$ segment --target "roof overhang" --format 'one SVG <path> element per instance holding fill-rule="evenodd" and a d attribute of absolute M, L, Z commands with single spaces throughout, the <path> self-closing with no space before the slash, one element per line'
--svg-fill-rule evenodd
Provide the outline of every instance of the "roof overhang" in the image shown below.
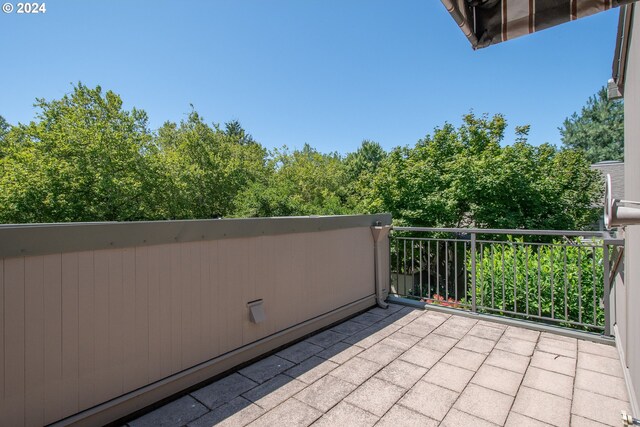
<path fill-rule="evenodd" d="M 441 0 L 451 15 L 470 42 L 474 49 L 482 48 L 574 20 L 629 3 L 636 0 Z"/>

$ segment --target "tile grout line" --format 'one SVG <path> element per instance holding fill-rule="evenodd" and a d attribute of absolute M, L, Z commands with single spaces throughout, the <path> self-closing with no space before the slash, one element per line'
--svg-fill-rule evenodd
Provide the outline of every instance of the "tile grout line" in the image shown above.
<path fill-rule="evenodd" d="M 600 423 L 600 421 L 593 419 L 583 415 L 574 414 L 573 409 L 574 405 L 575 391 L 577 390 L 581 390 L 589 392 L 593 394 L 599 395 L 612 398 L 611 396 L 603 395 L 594 391 L 581 389 L 576 387 L 576 382 L 578 366 L 578 358 L 579 354 L 578 343 L 576 349 L 576 361 L 575 374 L 573 384 L 571 404 L 570 411 L 570 421 L 572 421 L 575 415 L 588 420 Z M 596 371 L 586 368 L 579 368 L 592 372 L 600 373 L 606 375 L 608 375 L 601 372 Z M 621 377 L 611 376 L 615 378 L 619 378 Z M 605 355 L 600 357 L 606 357 Z"/>
<path fill-rule="evenodd" d="M 463 389 L 458 395 L 455 400 L 452 404 L 448 409 L 446 413 L 440 422 L 441 423 L 444 421 L 456 404 L 468 386 L 486 361 L 486 360 L 497 344 L 499 340 L 503 338 L 506 328 L 501 332 L 500 337 L 496 341 L 490 352 L 486 355 L 478 368 L 478 370 L 474 372 L 474 374 L 469 380 Z M 491 423 L 491 421 L 481 418 L 476 415 L 470 414 L 457 408 L 456 410 Z M 463 337 L 458 340 L 458 343 L 465 337 L 467 336 L 474 326 L 478 324 L 478 320 L 468 331 L 467 331 Z M 455 348 L 455 346 L 451 348 Z"/>
<path fill-rule="evenodd" d="M 303 360 L 299 363 L 296 363 L 284 357 L 277 356 L 285 360 L 295 364 L 289 368 L 283 371 L 271 378 L 270 378 L 262 383 L 257 383 L 257 382 L 241 373 L 239 369 L 222 378 L 216 381 L 216 382 L 228 377 L 236 373 L 246 379 L 256 383 L 256 385 L 248 389 L 240 394 L 229 401 L 217 406 L 214 408 L 210 408 L 190 393 L 188 395 L 192 397 L 206 408 L 209 409 L 207 413 L 202 415 L 204 416 L 225 405 L 230 403 L 233 400 L 239 397 L 241 397 L 262 409 L 266 411 L 264 414 L 252 421 L 246 424 L 246 425 L 250 424 L 265 415 L 269 412 L 275 409 L 287 400 L 287 399 L 274 407 L 268 410 L 267 410 L 250 399 L 246 398 L 244 395 L 249 392 L 257 388 L 271 380 L 279 375 L 283 375 L 295 380 L 296 379 L 289 375 L 285 373 L 285 371 L 291 369 L 296 366 L 300 365 L 303 362 L 315 356 L 315 354 Z M 305 387 L 298 391 L 296 394 L 302 391 L 314 383 L 308 384 L 305 383 Z M 318 344 L 318 347 L 322 347 L 324 351 L 332 346 L 324 347 Z M 284 349 L 289 348 L 299 343 L 294 344 Z M 322 378 L 328 374 L 328 373 L 319 378 L 318 380 Z M 300 402 L 308 406 L 307 404 L 296 399 Z M 347 336 L 347 337 L 352 335 L 342 334 Z M 289 397 L 294 399 L 294 396 Z M 302 343 L 307 340 L 303 340 Z M 278 355 L 275 352 L 274 355 Z M 254 364 L 246 366 L 248 367 Z M 311 407 L 315 410 L 316 408 Z M 327 358 L 323 360 L 328 360 Z M 325 331 L 319 332 L 321 333 Z M 338 341 L 341 342 L 343 341 Z M 254 362 L 257 363 L 259 362 Z"/>
<path fill-rule="evenodd" d="M 401 360 L 400 357 L 410 350 L 417 346 L 417 344 L 430 335 L 439 327 L 451 318 L 451 314 L 447 318 L 426 335 L 422 337 L 412 345 L 405 350 L 397 357 L 382 368 L 369 378 L 370 379 L 374 377 L 381 371 L 392 363 L 397 360 Z M 426 376 L 430 369 L 421 367 L 428 370 L 420 378 L 410 387 L 405 390 L 394 402 L 389 409 L 387 409 L 383 415 L 379 417 L 378 421 L 374 425 L 380 424 L 379 423 L 395 405 L 399 405 L 407 409 L 411 410 L 410 408 L 406 408 L 405 406 L 398 403 L 405 395 L 411 391 L 414 386 Z M 429 310 L 422 310 L 425 312 L 418 316 L 410 322 L 403 326 L 393 333 L 401 331 L 404 327 L 409 325 L 416 321 L 419 318 L 427 314 Z M 399 387 L 398 385 L 382 379 L 380 380 Z M 437 363 L 449 352 L 445 352 L 438 360 Z M 425 415 L 412 410 L 414 412 L 431 419 L 433 419 Z M 410 362 L 405 361 L 405 362 L 415 366 L 420 366 L 414 364 Z M 416 336 L 411 334 L 405 334 L 407 335 Z M 358 389 L 356 388 L 354 392 Z"/>
<path fill-rule="evenodd" d="M 388 338 L 397 333 L 401 333 L 409 335 L 413 337 L 419 338 L 416 342 L 405 349 L 396 357 L 386 364 L 382 364 L 380 368 L 367 377 L 363 382 L 359 384 L 349 393 L 325 411 L 319 410 L 295 397 L 295 396 L 332 373 L 336 369 L 358 356 L 358 354 L 351 357 L 342 363 L 338 363 L 335 367 L 311 383 L 306 383 L 284 372 L 297 366 L 314 357 L 322 359 L 322 363 L 330 360 L 316 355 L 340 343 L 346 344 L 350 347 L 357 347 L 362 348 L 355 343 L 354 344 L 343 341 L 367 329 L 377 326 L 382 327 L 368 336 L 371 336 L 383 330 L 387 327 L 392 325 L 402 318 L 396 319 L 394 318 L 392 322 L 387 323 L 390 317 L 399 313 L 402 309 L 393 312 L 385 316 L 381 316 L 377 314 L 372 314 L 381 319 L 369 325 L 355 321 L 354 322 L 364 327 L 359 330 L 350 334 L 334 331 L 345 336 L 342 340 L 336 342 L 326 347 L 313 343 L 309 343 L 322 348 L 322 350 L 309 356 L 297 363 L 282 356 L 278 356 L 294 365 L 290 367 L 261 383 L 257 383 L 252 387 L 240 394 L 234 397 L 234 399 L 240 397 L 266 411 L 255 419 L 247 424 L 253 423 L 276 409 L 289 400 L 293 399 L 302 404 L 319 411 L 321 415 L 314 419 L 311 424 L 314 424 L 350 396 L 360 389 L 363 384 L 375 377 L 382 382 L 398 387 L 403 388 L 392 382 L 385 379 L 376 377 L 379 373 L 412 349 L 416 347 L 430 335 L 443 336 L 435 331 L 451 319 L 456 317 L 454 315 L 434 312 L 427 309 L 421 310 L 418 309 L 407 312 L 407 315 L 416 311 L 423 311 L 403 326 L 398 325 L 399 328 L 380 338 L 367 348 L 363 348 L 363 352 L 381 343 Z M 355 404 L 344 402 L 347 404 L 352 405 L 369 414 L 379 419 L 374 424 L 378 424 L 389 412 L 396 405 L 417 414 L 432 419 L 428 416 L 399 403 L 421 380 L 430 384 L 438 385 L 424 380 L 425 377 L 437 363 L 441 363 L 442 359 L 454 349 L 465 338 L 469 336 L 494 342 L 493 346 L 488 353 L 473 352 L 479 354 L 484 354 L 484 358 L 480 365 L 473 375 L 448 409 L 442 420 L 446 418 L 468 386 L 473 380 L 494 350 L 499 341 L 504 337 L 508 327 L 503 328 L 490 325 L 480 324 L 478 319 L 471 326 L 462 337 L 456 339 L 456 343 L 440 356 L 435 362 L 411 387 L 407 388 L 381 416 L 379 416 Z M 298 380 L 305 386 L 269 410 L 267 410 L 250 399 L 246 398 L 245 394 L 263 385 L 279 375 L 282 375 L 292 380 Z M 447 316 L 444 320 L 428 332 L 424 337 L 404 332 L 401 331 L 406 327 L 413 324 L 423 316 L 429 313 L 435 313 L 441 316 Z M 513 398 L 505 422 L 511 413 L 514 412 L 529 419 L 540 421 L 535 418 L 513 411 L 513 408 L 518 395 L 523 387 L 530 388 L 524 385 L 524 380 L 532 367 L 548 372 L 558 374 L 565 376 L 571 376 L 564 373 L 552 371 L 541 367 L 532 366 L 533 354 L 528 357 L 527 365 L 519 384 L 515 397 L 500 391 L 486 388 Z M 576 344 L 575 357 L 575 364 L 573 374 L 572 389 L 570 411 L 570 420 L 579 415 L 573 413 L 574 399 L 576 390 L 584 390 L 596 394 L 600 393 L 576 387 L 576 382 L 578 367 L 578 358 L 580 354 L 579 345 L 581 339 L 575 339 Z M 484 337 L 470 334 L 470 333 L 477 325 L 479 325 L 502 331 L 496 341 Z M 538 349 L 538 347 L 542 338 L 565 343 L 567 341 L 554 339 L 554 337 L 544 336 L 539 332 L 534 346 L 533 353 L 537 352 L 557 356 L 569 358 L 571 357 Z M 233 399 L 214 408 L 210 408 L 202 401 L 196 397 L 191 393 L 186 394 L 203 406 L 207 411 L 196 420 L 209 414 L 215 410 L 225 405 L 230 403 Z M 592 372 L 618 379 L 621 377 L 586 368 L 579 368 L 587 371 Z M 583 351 L 583 353 L 612 360 L 612 361 L 617 359 L 608 356 L 590 352 L 591 351 Z M 255 381 L 244 375 L 238 370 L 218 380 L 219 381 L 227 377 L 237 373 L 242 377 L 255 383 Z M 535 390 L 557 397 L 566 399 L 565 397 L 534 388 L 530 389 Z M 468 413 L 463 409 L 456 408 L 456 410 L 480 419 L 484 419 L 473 414 Z M 524 355 L 501 348 L 500 350 L 510 354 L 521 356 Z M 504 369 L 510 372 L 519 373 L 519 372 L 497 366 L 497 368 Z M 424 368 L 424 366 L 416 365 L 411 362 L 403 360 L 406 363 Z M 441 386 L 445 389 L 458 393 L 446 387 L 447 386 Z M 476 384 L 474 385 L 484 388 L 482 385 Z M 305 372 L 315 369 L 318 365 Z M 426 328 L 430 328 L 430 325 L 425 325 Z M 291 347 L 290 345 L 281 351 Z M 448 339 L 453 337 L 446 336 Z M 467 368 L 460 367 L 462 370 Z M 490 367 L 495 365 L 486 365 Z M 532 342 L 528 340 L 522 340 L 526 341 Z"/>
<path fill-rule="evenodd" d="M 306 387 L 304 387 L 285 400 L 269 410 L 265 410 L 264 414 L 247 424 L 248 425 L 258 420 L 277 408 L 286 402 L 287 400 L 292 399 L 296 400 L 298 402 L 322 413 L 323 414 L 312 421 L 309 425 L 313 425 L 327 413 L 344 400 L 344 398 L 342 399 L 325 411 L 323 411 L 310 405 L 307 403 L 302 401 L 295 396 L 311 386 L 327 376 L 334 370 L 338 368 L 337 367 L 323 375 L 312 383 L 308 384 L 304 383 Z M 342 334 L 347 336 L 343 339 L 346 339 L 362 331 L 363 330 L 375 325 L 376 324 L 381 322 L 388 317 L 396 312 L 388 314 L 390 315 L 383 317 L 380 320 L 368 326 L 363 324 L 359 322 L 355 322 L 364 326 L 366 326 L 362 329 L 352 334 L 346 335 L 348 334 Z M 341 342 L 345 341 L 341 340 L 335 343 L 334 343 L 328 347 L 324 347 L 318 344 L 319 347 L 323 347 L 323 351 Z M 281 374 L 293 379 L 296 379 L 289 375 L 284 373 L 284 370 Z M 310 357 L 295 365 L 296 366 L 305 361 L 316 355 L 309 356 Z M 370 377 L 370 378 L 384 368 L 384 366 Z M 347 360 L 348 361 L 358 356 L 354 355 L 353 357 Z M 354 344 L 344 343 L 353 346 L 358 346 Z M 325 361 L 329 361 L 331 360 L 322 358 Z M 360 386 L 356 386 L 355 391 Z M 251 401 L 253 404 L 257 404 L 255 402 Z M 337 365 L 341 366 L 344 364 L 339 364 Z M 351 394 L 350 392 L 345 398 Z M 365 410 L 368 414 L 370 412 Z M 364 409 L 357 407 L 360 409 L 364 410 Z M 375 343 L 377 344 L 379 342 L 379 341 Z M 289 369 L 293 368 L 293 366 L 290 368 Z M 375 414 L 371 414 L 375 416 Z M 260 407 L 263 409 L 265 408 Z M 348 320 L 354 320 L 353 319 Z M 284 359 L 287 360 L 289 359 Z"/>
<path fill-rule="evenodd" d="M 526 356 L 528 359 L 527 367 L 522 375 L 522 380 L 521 378 L 520 384 L 516 393 L 516 396 L 512 396 L 508 394 L 500 392 L 501 391 L 489 389 L 490 390 L 500 393 L 513 398 L 510 408 L 507 414 L 507 420 L 510 413 L 513 412 L 525 417 L 537 421 L 541 421 L 536 419 L 520 413 L 513 411 L 513 406 L 520 390 L 523 386 L 524 379 L 530 368 L 533 354 L 530 356 Z M 433 419 L 425 415 L 415 411 L 410 408 L 406 407 L 398 402 L 412 389 L 409 388 L 399 397 L 389 410 L 387 410 L 383 416 L 382 415 L 376 423 L 377 425 L 380 421 L 396 404 L 401 406 L 406 409 L 419 414 L 428 418 Z M 434 331 L 439 327 L 452 317 L 451 314 L 445 321 L 440 324 L 432 331 L 424 337 L 423 337 L 413 345 L 405 350 L 402 354 L 406 353 L 408 351 L 414 347 L 425 338 L 432 334 L 443 336 Z M 482 367 L 486 361 L 488 357 L 495 348 L 498 342 L 504 335 L 507 329 L 507 328 L 501 329 L 503 328 L 493 328 L 496 329 L 503 330 L 499 338 L 495 342 L 494 346 L 490 352 L 486 355 L 480 367 Z M 542 337 L 542 333 L 539 333 L 536 339 L 535 344 L 533 351 L 537 351 L 548 354 L 552 354 L 558 356 L 568 357 L 569 356 L 560 355 L 537 349 L 539 342 Z M 472 327 L 460 338 L 456 341 L 460 342 L 463 338 L 467 336 L 474 327 L 480 323 L 477 320 Z M 457 399 L 449 409 L 443 418 L 443 421 L 454 406 L 457 401 L 464 391 L 460 392 Z M 477 415 L 471 414 L 463 410 L 457 408 L 455 409 L 468 415 L 482 419 L 485 421 L 492 422 L 479 417 Z M 434 365 L 438 363 L 454 348 L 456 348 L 455 344 L 445 353 L 443 355 Z M 539 367 L 534 367 L 537 369 L 543 370 L 547 372 L 555 373 L 566 376 L 571 376 L 561 373 L 552 371 Z M 400 329 L 394 332 L 401 332 L 401 329 L 409 325 L 417 320 L 421 315 L 407 324 L 402 326 Z M 577 355 L 578 351 L 577 347 L 578 345 L 577 343 L 578 339 L 576 339 L 576 365 L 574 375 L 578 369 L 577 364 Z M 548 393 L 544 391 L 540 390 L 534 389 L 535 390 L 552 395 L 560 398 L 564 398 L 563 396 L 559 396 L 552 393 Z M 418 382 L 423 380 L 428 373 L 430 368 L 414 385 Z M 521 354 L 509 351 L 510 350 L 501 350 L 512 354 L 522 356 Z M 572 390 L 571 407 L 573 406 L 573 399 L 575 388 L 574 384 L 574 390 Z M 477 370 L 473 376 L 466 385 L 470 384 L 477 373 Z M 585 368 L 581 368 L 583 369 L 602 374 L 607 375 L 603 373 Z M 372 378 L 380 372 L 384 367 L 368 378 Z M 591 354 L 602 357 L 609 357 L 607 356 L 603 356 L 595 353 L 585 352 Z M 393 333 L 386 337 L 383 338 L 374 345 L 379 343 L 386 338 L 393 334 Z M 510 372 L 519 373 L 505 368 L 501 368 Z M 486 339 L 488 338 L 474 336 L 476 335 L 470 335 L 477 338 Z M 574 414 L 570 412 L 570 418 L 571 420 Z M 371 414 L 371 412 L 367 411 L 362 408 L 358 407 L 358 408 L 363 410 Z M 455 390 L 448 389 L 447 387 L 442 387 L 444 388 L 455 392 Z M 546 336 L 545 338 L 552 340 L 554 339 Z M 574 382 L 575 384 L 575 374 L 573 377 Z M 557 341 L 566 342 L 561 340 L 554 340 Z M 491 327 L 492 326 L 484 325 L 483 326 Z M 481 384 L 477 386 L 482 387 Z M 426 313 L 429 310 L 425 310 Z M 492 364 L 487 366 L 493 366 Z M 521 340 L 524 341 L 529 341 L 527 340 Z M 388 382 L 384 380 L 380 379 L 383 381 Z M 352 394 L 350 393 L 347 397 Z M 400 359 L 398 357 L 396 360 Z M 412 364 L 411 362 L 406 362 Z M 414 366 L 419 366 L 418 364 Z M 356 388 L 354 392 L 358 389 Z M 611 358 L 609 359 L 616 360 Z M 385 367 L 389 365 L 387 364 Z M 618 378 L 618 377 L 612 376 Z"/>
<path fill-rule="evenodd" d="M 578 361 L 579 351 L 578 349 L 579 345 L 577 341 L 576 344 L 576 355 L 574 373 L 572 384 L 571 405 L 570 404 L 569 419 L 570 423 L 571 423 L 574 417 L 574 402 L 576 387 L 576 382 L 578 366 Z"/>
<path fill-rule="evenodd" d="M 328 412 L 356 391 L 357 391 L 359 387 L 372 378 L 373 378 L 395 360 L 399 360 L 399 357 L 414 347 L 424 338 L 432 333 L 434 331 L 431 331 L 424 337 L 419 340 L 401 353 L 400 355 L 390 362 L 383 366 L 369 377 L 362 383 L 359 385 L 339 402 L 326 412 Z M 412 389 L 410 388 L 403 393 L 401 395 L 393 404 L 382 416 L 378 416 L 356 405 L 353 405 L 366 412 L 378 417 L 378 419 L 374 425 L 379 423 L 382 419 L 391 409 L 395 405 Z M 428 312 L 424 309 L 424 313 L 418 316 L 405 325 L 404 325 L 395 331 L 378 341 L 369 348 L 373 347 L 373 346 L 378 344 L 382 341 L 395 333 L 399 332 L 403 328 L 411 324 L 419 318 L 426 314 Z M 381 379 L 380 380 L 392 385 L 399 387 L 398 385 Z M 442 322 L 439 326 L 448 320 L 450 316 Z M 418 379 L 414 385 L 420 380 L 422 379 Z M 410 333 L 406 335 L 411 335 Z M 426 373 L 422 376 L 426 375 Z"/>
<path fill-rule="evenodd" d="M 575 370 L 577 371 L 578 367 L 577 362 L 578 358 L 573 358 L 568 356 L 560 355 L 559 354 L 537 349 L 535 351 L 542 353 L 559 357 L 563 357 L 576 360 L 576 366 Z M 585 370 L 591 372 L 598 373 L 606 376 L 621 379 L 625 379 L 616 375 L 612 375 L 599 371 L 595 371 L 595 370 L 583 367 L 578 368 L 580 369 Z M 552 371 L 543 367 L 532 366 L 535 368 L 548 372 L 555 373 L 566 376 L 571 377 L 571 375 L 568 375 L 561 372 Z M 592 355 L 594 353 L 587 353 Z M 517 354 L 516 352 L 512 354 Z M 606 357 L 605 355 L 601 357 Z M 608 358 L 614 360 L 616 359 Z M 574 374 L 573 378 L 575 378 Z"/>
<path fill-rule="evenodd" d="M 345 400 L 349 396 L 357 390 L 363 384 L 367 381 L 372 378 L 382 370 L 389 364 L 383 366 L 364 381 L 360 384 L 355 386 L 356 388 L 325 411 L 322 411 L 309 405 L 308 404 L 297 399 L 295 395 L 303 391 L 304 389 L 301 390 L 297 393 L 290 398 L 292 398 L 304 404 L 320 411 L 322 415 L 315 419 L 310 425 L 312 425 L 316 423 L 334 408 Z M 356 407 L 378 418 L 376 424 L 383 418 L 376 415 L 372 413 L 367 410 L 355 405 L 346 402 L 346 403 Z M 338 368 L 334 368 L 334 369 L 330 371 L 317 380 L 305 387 L 305 389 L 314 384 L 323 378 L 330 375 L 332 371 Z M 384 317 L 379 321 L 371 325 L 365 327 L 363 330 L 373 326 L 376 324 L 381 322 L 391 315 L 396 313 L 400 310 L 395 311 L 397 312 L 392 313 L 388 316 Z M 398 329 L 375 343 L 368 348 L 370 348 L 379 343 L 386 338 L 399 330 Z M 345 363 L 353 359 L 359 355 L 354 355 L 352 358 L 348 359 Z M 357 346 L 356 344 L 344 343 L 353 346 Z M 365 348 L 363 351 L 369 350 Z M 340 367 L 344 364 L 339 364 Z M 343 340 L 338 342 L 344 342 Z M 342 380 L 348 383 L 348 381 Z M 328 358 L 324 360 L 329 360 Z M 340 379 L 335 377 L 333 378 Z M 351 336 L 356 334 L 352 334 Z M 358 323 L 360 322 L 355 322 Z M 388 326 L 391 324 L 387 325 Z M 345 338 L 346 339 L 349 337 Z M 386 411 L 385 414 L 386 416 Z"/>
<path fill-rule="evenodd" d="M 522 375 L 522 378 L 519 385 L 515 395 L 509 409 L 505 423 L 509 418 L 509 416 L 512 412 L 520 414 L 513 410 L 516 400 L 520 391 L 523 386 L 524 380 L 531 366 L 531 363 L 539 341 L 542 335 L 539 331 L 532 354 L 528 358 L 527 366 L 525 370 Z M 535 419 L 535 418 L 528 417 L 528 418 Z M 527 415 L 519 414 L 525 416 Z M 539 420 L 535 420 L 538 421 L 543 421 Z"/>
<path fill-rule="evenodd" d="M 367 381 L 372 378 L 394 361 L 392 361 L 385 365 L 380 365 L 383 366 L 379 369 L 360 384 L 355 386 L 357 387 L 356 388 L 339 401 L 328 409 L 327 411 L 323 413 L 323 416 L 330 411 L 339 404 L 343 402 L 346 398 L 356 391 L 359 387 Z M 412 323 L 427 312 L 428 311 L 424 310 L 425 313 L 422 314 L 409 322 L 390 334 L 382 338 L 375 343 L 368 348 L 370 348 L 379 343 L 390 336 L 399 331 L 404 327 L 407 326 Z M 376 424 L 386 415 L 391 408 L 385 412 L 386 413 L 381 416 L 379 416 L 370 412 L 367 410 L 355 405 L 345 402 L 351 405 L 355 406 L 364 411 L 378 418 L 378 421 L 376 421 Z M 393 407 L 407 392 L 411 390 L 409 387 L 401 396 L 400 396 L 392 406 Z M 423 339 L 421 339 L 407 349 L 401 354 L 403 354 L 412 348 L 417 345 L 417 343 L 421 341 Z M 332 370 L 316 381 L 316 382 L 325 377 L 331 374 Z M 385 382 L 399 387 L 398 385 L 382 379 L 380 379 L 380 380 Z M 303 402 L 298 399 L 294 396 L 291 397 L 308 406 L 312 406 Z M 448 320 L 451 316 L 448 316 L 443 322 L 438 325 L 438 327 Z M 384 318 L 379 321 L 368 327 L 373 326 L 377 323 L 383 322 L 385 318 Z M 312 424 L 318 421 L 322 416 L 312 422 Z M 354 355 L 350 360 L 351 360 L 359 355 Z M 306 388 L 310 386 L 315 383 L 315 382 L 311 384 L 309 384 Z M 400 310 L 397 310 L 397 311 L 391 314 L 391 315 L 396 313 Z M 351 345 L 356 345 L 357 344 L 353 344 L 345 343 Z M 390 323 L 389 325 L 385 325 L 387 326 L 391 325 Z M 431 332 L 427 335 L 431 334 Z M 443 356 L 441 357 L 444 357 L 444 353 Z M 421 379 L 417 380 L 420 381 Z M 426 336 L 425 337 L 422 338 L 426 338 Z M 395 359 L 398 360 L 398 358 Z M 342 364 L 339 365 L 342 366 Z M 339 341 L 342 342 L 344 341 Z M 411 362 L 406 362 L 409 363 Z M 301 392 L 302 390 L 299 391 Z M 313 408 L 316 409 L 318 408 Z"/>

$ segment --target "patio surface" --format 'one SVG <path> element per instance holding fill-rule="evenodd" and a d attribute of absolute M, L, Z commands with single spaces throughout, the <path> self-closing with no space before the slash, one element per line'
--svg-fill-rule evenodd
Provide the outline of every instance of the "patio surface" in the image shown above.
<path fill-rule="evenodd" d="M 621 426 L 620 410 L 629 410 L 628 398 L 617 351 L 614 347 L 465 317 L 390 305 L 388 310 L 376 308 L 311 337 L 172 402 L 128 423 L 129 427 L 150 426 L 298 426 L 451 426 Z"/>

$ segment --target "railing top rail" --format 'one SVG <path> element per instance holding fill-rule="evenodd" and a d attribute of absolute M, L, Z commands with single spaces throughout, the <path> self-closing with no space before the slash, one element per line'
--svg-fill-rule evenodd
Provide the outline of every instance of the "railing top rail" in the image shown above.
<path fill-rule="evenodd" d="M 513 235 L 539 235 L 562 236 L 571 236 L 596 237 L 606 239 L 612 238 L 609 233 L 605 231 L 586 231 L 564 230 L 540 230 L 518 229 L 491 229 L 469 228 L 442 228 L 393 226 L 392 230 L 401 231 L 432 232 L 440 232 L 466 234 L 490 234 Z"/>

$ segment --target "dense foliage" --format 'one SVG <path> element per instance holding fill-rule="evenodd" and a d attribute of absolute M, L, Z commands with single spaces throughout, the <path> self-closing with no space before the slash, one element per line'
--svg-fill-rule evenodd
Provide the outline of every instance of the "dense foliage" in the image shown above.
<path fill-rule="evenodd" d="M 559 128 L 564 146 L 568 148 L 585 150 L 588 161 L 594 163 L 607 160 L 623 160 L 624 152 L 624 108 L 622 100 L 608 100 L 607 89 L 604 87 L 599 90 L 597 94 L 589 98 L 586 105 L 582 109 L 580 114 L 575 113 L 564 121 L 563 127 Z"/>
<path fill-rule="evenodd" d="M 594 330 L 604 325 L 604 309 L 602 299 L 604 293 L 604 259 L 602 241 L 580 237 L 510 236 L 477 234 L 474 263 L 471 236 L 464 233 L 439 237 L 436 232 L 411 234 L 395 232 L 391 243 L 391 292 L 431 304 L 472 309 L 475 279 L 476 311 L 534 320 L 541 320 L 551 324 Z"/>
<path fill-rule="evenodd" d="M 490 119 L 486 116 L 478 117 L 468 113 L 459 129 L 449 124 L 435 130 L 433 135 L 420 140 L 414 147 L 395 148 L 381 165 L 370 194 L 370 211 L 390 211 L 399 222 L 417 226 L 467 226 L 499 228 L 560 229 L 584 228 L 598 218 L 592 207 L 600 197 L 600 182 L 597 173 L 589 170 L 589 163 L 580 151 L 559 150 L 548 144 L 533 146 L 526 142 L 527 127 L 518 127 L 518 140 L 512 145 L 502 146 L 506 122 L 502 116 L 497 115 Z"/>
<path fill-rule="evenodd" d="M 103 93 L 100 87 L 92 89 L 80 84 L 71 95 L 49 102 L 38 100 L 36 105 L 41 109 L 36 121 L 7 128 L 0 136 L 1 167 L 0 172 L 0 222 L 9 223 L 85 221 L 116 221 L 203 218 L 212 218 L 234 214 L 237 193 L 264 175 L 266 150 L 249 137 L 233 121 L 224 129 L 206 124 L 196 112 L 192 112 L 187 119 L 179 124 L 166 122 L 155 134 L 148 129 L 146 112 L 140 110 L 124 111 L 119 96 L 110 91 Z"/>
<path fill-rule="evenodd" d="M 476 279 L 477 306 L 489 308 L 488 312 L 495 313 L 509 312 L 555 319 L 568 326 L 571 322 L 598 325 L 604 325 L 604 312 L 600 304 L 600 298 L 603 294 L 603 253 L 601 246 L 578 240 L 572 243 L 558 241 L 550 244 L 538 245 L 525 245 L 520 241 L 485 245 L 477 254 Z M 469 256 L 467 268 L 471 268 Z"/>
<path fill-rule="evenodd" d="M 155 131 L 149 129 L 146 112 L 137 109 L 125 110 L 118 94 L 78 84 L 71 93 L 56 101 L 37 100 L 38 114 L 32 123 L 12 126 L 0 117 L 0 223 L 91 221 L 116 221 L 253 216 L 308 215 L 391 212 L 397 222 L 425 226 L 463 226 L 525 228 L 589 228 L 596 214 L 591 206 L 600 198 L 598 175 L 588 169 L 588 160 L 579 150 L 559 149 L 549 145 L 533 146 L 527 142 L 528 126 L 516 127 L 518 138 L 510 145 L 504 145 L 505 117 L 465 115 L 461 127 L 446 124 L 412 146 L 397 147 L 387 152 L 376 142 L 364 141 L 356 152 L 345 155 L 321 153 L 306 144 L 301 150 L 279 149 L 268 151 L 235 121 L 223 125 L 209 124 L 194 110 L 180 123 L 167 122 Z"/>

